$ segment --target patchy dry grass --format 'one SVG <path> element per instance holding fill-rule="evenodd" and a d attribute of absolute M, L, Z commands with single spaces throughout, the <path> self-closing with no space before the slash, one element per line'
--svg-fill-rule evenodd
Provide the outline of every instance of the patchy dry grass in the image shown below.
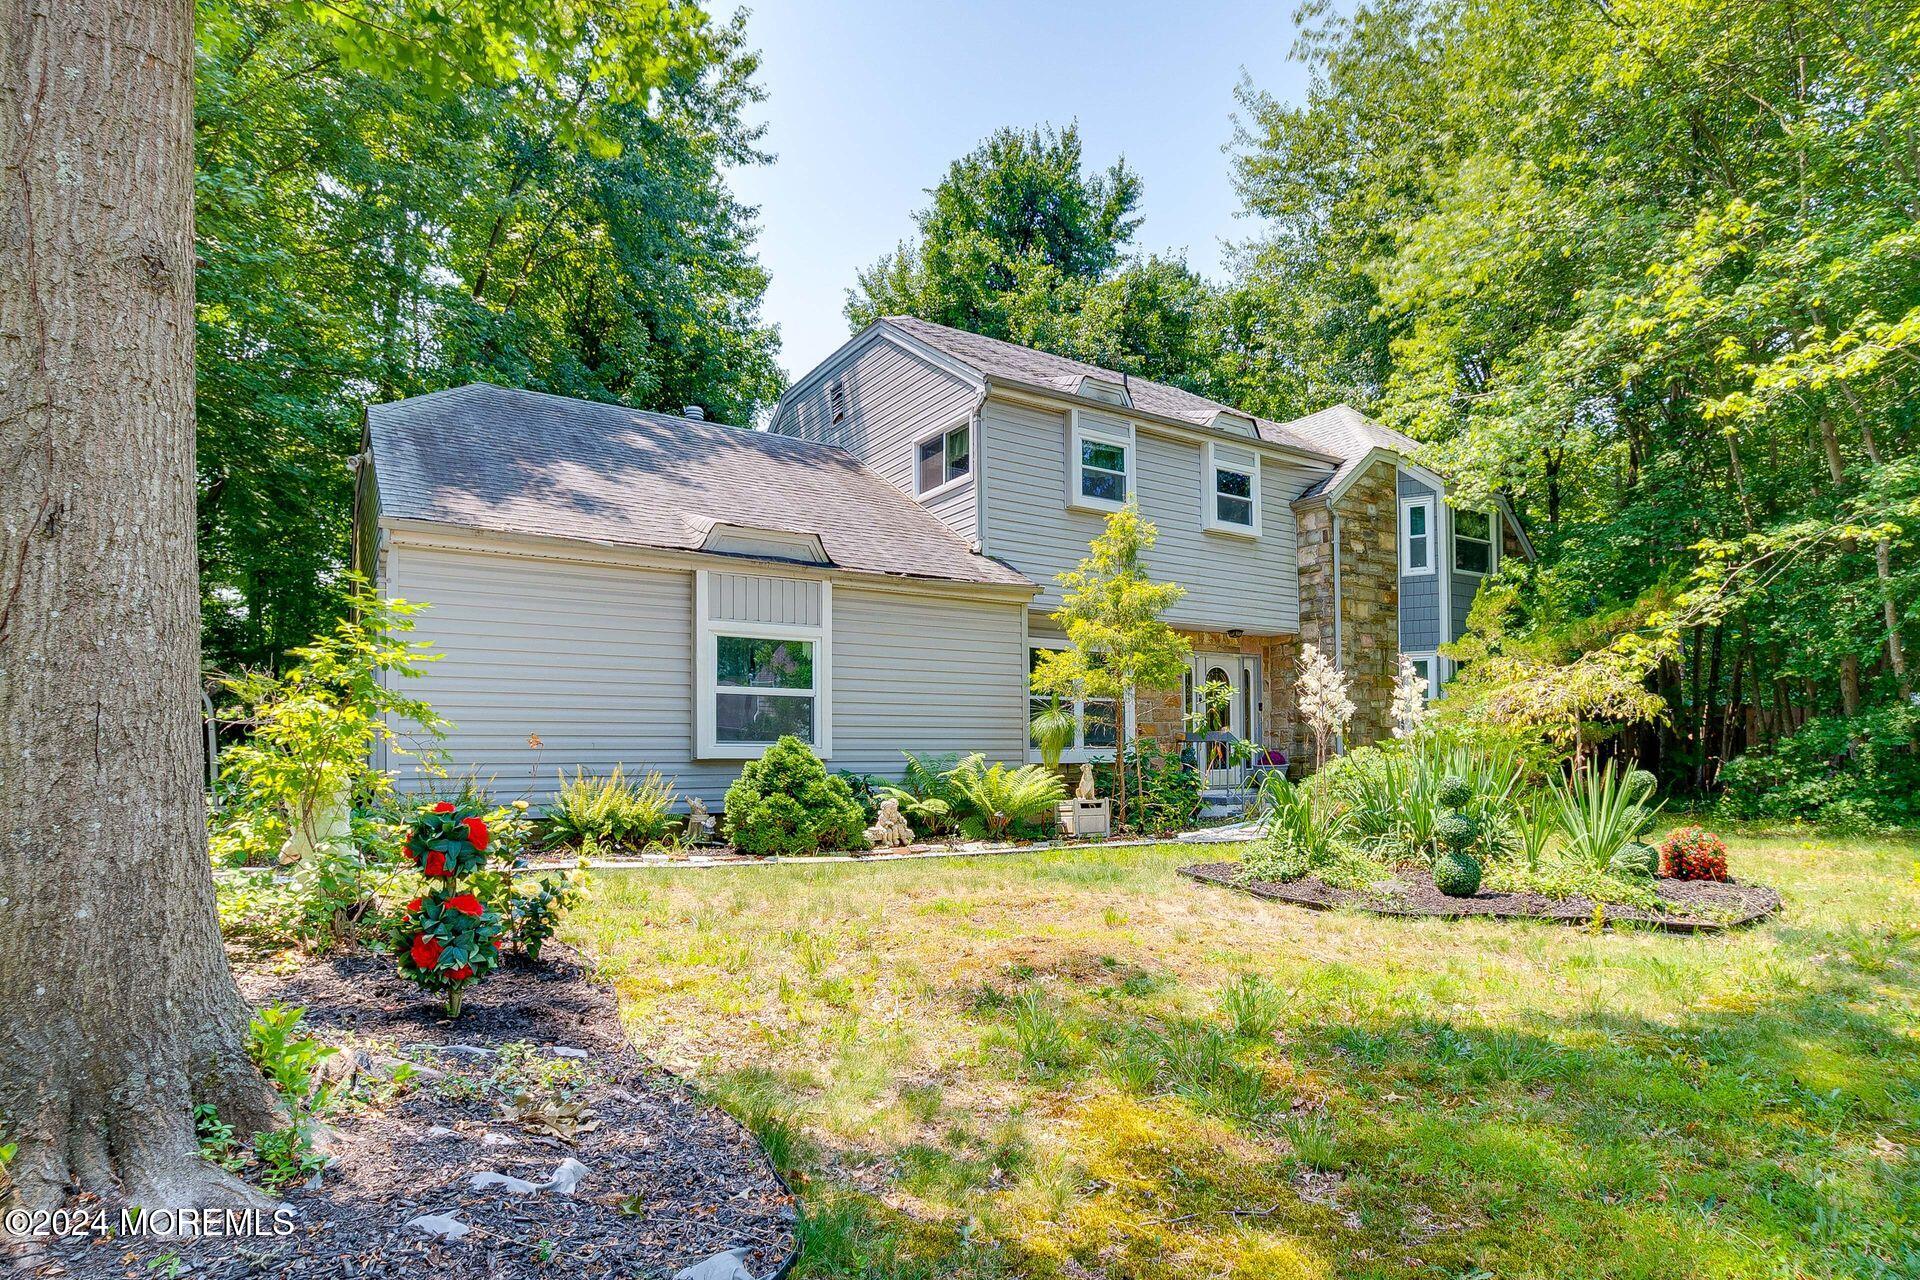
<path fill-rule="evenodd" d="M 1735 873 L 1778 885 L 1788 897 L 1780 918 L 1737 936 L 1695 938 L 1494 922 L 1397 921 L 1256 902 L 1174 876 L 1191 849 L 1094 850 L 969 861 L 610 873 L 570 930 L 616 983 L 635 1040 L 751 1124 L 806 1193 L 804 1277 L 1435 1277 L 1920 1276 L 1920 934 L 1914 843 L 1759 837 L 1733 840 Z"/>

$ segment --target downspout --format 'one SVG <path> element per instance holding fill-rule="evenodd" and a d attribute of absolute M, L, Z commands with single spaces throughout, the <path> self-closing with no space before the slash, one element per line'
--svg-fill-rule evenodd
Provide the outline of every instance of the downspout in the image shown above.
<path fill-rule="evenodd" d="M 1334 662 L 1336 669 L 1344 671 L 1344 654 L 1342 636 L 1341 546 L 1340 541 L 1341 523 L 1339 515 L 1329 502 L 1332 575 L 1332 607 Z"/>
<path fill-rule="evenodd" d="M 969 421 L 973 458 L 975 493 L 975 548 L 980 555 L 987 555 L 987 475 L 984 433 L 984 407 L 989 391 L 987 383 L 983 380 L 974 402 Z"/>

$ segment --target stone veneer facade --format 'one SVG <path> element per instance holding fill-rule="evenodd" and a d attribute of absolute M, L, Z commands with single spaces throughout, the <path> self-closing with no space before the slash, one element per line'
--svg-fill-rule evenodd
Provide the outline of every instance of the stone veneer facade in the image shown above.
<path fill-rule="evenodd" d="M 1398 499 L 1395 467 L 1391 460 L 1376 460 L 1348 489 L 1332 512 L 1323 501 L 1307 501 L 1297 511 L 1300 584 L 1300 635 L 1268 636 L 1182 631 L 1197 651 L 1250 654 L 1261 658 L 1264 702 L 1252 735 L 1262 745 L 1283 750 L 1296 766 L 1311 768 L 1311 736 L 1299 722 L 1295 692 L 1299 647 L 1308 642 L 1334 654 L 1332 557 L 1330 553 L 1332 514 L 1340 515 L 1340 593 L 1342 612 L 1339 662 L 1348 676 L 1356 711 L 1346 737 L 1350 746 L 1370 742 L 1390 734 L 1392 693 L 1398 665 Z M 1171 747 L 1184 733 L 1183 689 L 1141 690 L 1135 696 L 1135 723 L 1139 733 Z"/>
<path fill-rule="evenodd" d="M 1347 674 L 1355 712 L 1345 738 L 1350 745 L 1364 744 L 1390 735 L 1391 704 L 1398 663 L 1398 496 L 1395 464 L 1389 459 L 1377 459 L 1354 481 L 1331 510 L 1325 501 L 1307 501 L 1298 511 L 1300 594 L 1300 640 L 1332 655 Z M 1334 584 L 1332 536 L 1335 515 L 1339 525 L 1339 591 L 1341 614 L 1337 655 L 1333 619 Z"/>

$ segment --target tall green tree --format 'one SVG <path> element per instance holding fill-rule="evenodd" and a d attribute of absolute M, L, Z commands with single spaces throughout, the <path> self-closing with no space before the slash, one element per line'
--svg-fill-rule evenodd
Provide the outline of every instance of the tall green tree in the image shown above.
<path fill-rule="evenodd" d="M 1920 271 L 1914 271 L 1920 5 L 1904 0 L 1816 13 L 1791 0 L 1372 0 L 1343 16 L 1312 5 L 1301 50 L 1315 73 L 1306 101 L 1288 105 L 1245 88 L 1236 169 L 1245 206 L 1266 223 L 1229 295 L 1238 330 L 1287 334 L 1291 349 L 1233 375 L 1317 389 L 1353 385 L 1365 406 L 1422 441 L 1466 503 L 1504 495 L 1530 518 L 1545 558 L 1520 601 L 1520 623 L 1590 648 L 1611 641 L 1593 617 L 1637 627 L 1721 556 L 1773 557 L 1763 584 L 1690 624 L 1646 675 L 1671 715 L 1638 743 L 1677 780 L 1706 781 L 1717 758 L 1794 730 L 1809 714 L 1850 714 L 1912 690 L 1907 654 L 1919 587 L 1908 526 L 1883 518 L 1911 497 L 1920 367 Z"/>
<path fill-rule="evenodd" d="M 856 329 L 885 315 L 902 314 L 1038 348 L 1133 374 L 1205 390 L 1211 366 L 1216 291 L 1178 256 L 1129 254 L 1140 223 L 1141 183 L 1122 158 L 1101 171 L 1088 168 L 1076 126 L 998 130 L 973 151 L 953 162 L 916 218 L 919 235 L 861 272 L 847 296 L 846 314 Z"/>
<path fill-rule="evenodd" d="M 765 161 L 743 110 L 760 96 L 739 20 L 721 27 L 680 5 L 540 12 L 596 39 L 541 51 L 551 73 L 500 78 L 487 64 L 449 66 L 469 53 L 461 42 L 420 45 L 324 6 L 201 0 L 198 16 L 197 168 L 201 561 L 208 658 L 220 666 L 269 664 L 331 623 L 347 553 L 351 457 L 359 447 L 361 405 L 480 379 L 663 410 L 699 403 L 717 420 L 745 424 L 778 393 L 777 335 L 758 315 L 767 277 L 753 256 L 754 216 L 726 188 L 724 169 Z M 514 11 L 496 31 L 501 50 L 523 49 L 539 13 Z M 607 66 L 606 50 L 631 46 L 632 57 Z M 640 45 L 637 31 L 656 31 L 660 43 Z"/>

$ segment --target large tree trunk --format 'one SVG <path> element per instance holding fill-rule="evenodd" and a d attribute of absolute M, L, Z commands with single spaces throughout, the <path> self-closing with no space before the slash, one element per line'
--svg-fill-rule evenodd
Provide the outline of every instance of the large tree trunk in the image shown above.
<path fill-rule="evenodd" d="M 31 1207 L 55 1204 L 72 1184 L 153 1208 L 237 1201 L 258 1194 L 199 1160 L 191 1107 L 209 1101 L 244 1132 L 275 1122 L 274 1097 L 244 1055 L 245 1009 L 221 949 L 206 849 L 198 726 L 199 632 L 194 515 L 192 1 L 0 0 L 0 556 L 0 1131 L 20 1148 L 10 1170 L 19 1200 Z"/>

